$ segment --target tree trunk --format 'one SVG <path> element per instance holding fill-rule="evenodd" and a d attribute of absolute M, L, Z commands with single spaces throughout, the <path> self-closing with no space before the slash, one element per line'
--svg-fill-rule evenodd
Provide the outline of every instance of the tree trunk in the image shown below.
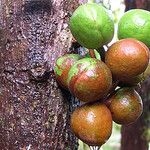
<path fill-rule="evenodd" d="M 125 11 L 129 11 L 128 10 L 137 8 L 141 9 L 145 9 L 150 11 L 150 0 L 124 0 L 125 2 L 126 7 Z"/>
<path fill-rule="evenodd" d="M 77 149 L 77 140 L 71 132 L 69 122 L 70 114 L 76 105 L 76 101 L 67 91 L 62 91 L 55 80 L 53 71 L 54 63 L 57 57 L 66 53 L 70 50 L 72 38 L 68 28 L 69 15 L 83 0 L 37 0 L 0 0 L 0 149 L 3 150 L 73 150 Z"/>
<path fill-rule="evenodd" d="M 140 86 L 142 87 L 137 89 L 143 100 L 144 106 L 144 110 L 142 115 L 134 124 L 126 126 L 122 126 L 122 133 L 121 146 L 121 150 L 148 150 L 148 143 L 150 138 L 148 133 L 148 129 L 150 125 L 149 119 L 150 113 L 150 95 L 149 91 L 150 87 L 150 78 L 148 79 Z M 150 1 L 148 0 L 137 0 L 133 1 L 125 0 L 126 7 L 126 11 L 133 8 L 138 8 L 150 10 Z"/>

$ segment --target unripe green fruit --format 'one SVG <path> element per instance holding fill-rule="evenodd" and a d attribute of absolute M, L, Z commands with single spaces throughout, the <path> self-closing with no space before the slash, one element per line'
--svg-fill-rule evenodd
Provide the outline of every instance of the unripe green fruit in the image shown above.
<path fill-rule="evenodd" d="M 94 58 L 83 58 L 76 62 L 71 68 L 68 74 L 68 87 L 72 94 L 80 100 L 85 102 L 89 102 L 99 100 L 103 98 L 103 97 L 107 95 L 112 85 L 112 76 L 109 68 L 101 61 Z"/>
<path fill-rule="evenodd" d="M 99 48 L 105 44 L 107 44 L 112 40 L 114 33 L 114 23 L 112 19 L 109 15 L 106 9 L 102 6 L 98 4 L 94 3 L 88 3 L 82 5 L 77 8 L 70 19 L 70 29 L 75 39 L 83 46 L 87 48 L 95 49 Z"/>
<path fill-rule="evenodd" d="M 67 85 L 67 81 L 68 75 L 69 70 L 74 63 L 78 60 L 80 59 L 80 55 L 76 54 L 66 54 L 66 55 L 59 57 L 56 61 L 56 65 L 54 69 L 54 71 L 56 79 L 61 86 L 66 89 L 68 89 Z"/>
<path fill-rule="evenodd" d="M 150 12 L 145 10 L 139 9 L 133 9 L 131 10 L 126 12 L 120 20 L 119 22 L 118 29 L 118 37 L 119 39 L 130 38 L 134 38 L 138 40 L 143 42 L 144 43 L 149 47 L 150 47 Z"/>

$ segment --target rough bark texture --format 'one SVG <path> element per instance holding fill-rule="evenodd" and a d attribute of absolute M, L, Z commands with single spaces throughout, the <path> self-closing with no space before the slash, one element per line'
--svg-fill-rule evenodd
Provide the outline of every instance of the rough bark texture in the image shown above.
<path fill-rule="evenodd" d="M 148 150 L 148 143 L 150 139 L 150 135 L 146 133 L 150 127 L 150 122 L 149 118 L 150 114 L 150 91 L 149 93 L 150 85 L 150 78 L 149 78 L 142 84 L 140 88 L 137 89 L 143 100 L 144 106 L 144 110 L 142 116 L 134 124 L 122 127 L 122 133 L 121 146 L 121 150 Z M 140 8 L 150 10 L 150 1 L 148 0 L 134 0 L 136 1 L 125 0 L 126 8 L 126 10 L 129 10 L 133 8 Z"/>
<path fill-rule="evenodd" d="M 53 72 L 54 62 L 57 57 L 69 51 L 71 44 L 71 35 L 69 31 L 67 23 L 71 12 L 83 1 L 77 0 L 4 0 L 0 0 L 0 150 L 73 150 L 77 149 L 77 139 L 72 135 L 69 124 L 69 120 L 70 114 L 76 104 L 75 99 L 67 92 L 60 89 L 55 80 Z"/>

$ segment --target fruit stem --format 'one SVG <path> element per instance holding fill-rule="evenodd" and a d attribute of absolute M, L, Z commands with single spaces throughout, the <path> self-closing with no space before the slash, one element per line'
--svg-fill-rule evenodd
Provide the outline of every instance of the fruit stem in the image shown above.
<path fill-rule="evenodd" d="M 104 101 L 108 100 L 115 92 L 116 90 L 117 85 L 118 87 L 119 81 L 120 80 L 116 80 L 113 84 L 110 90 L 109 89 L 109 93 L 106 97 L 105 99 L 104 97 Z"/>
<path fill-rule="evenodd" d="M 91 58 L 95 58 L 99 60 L 101 60 L 101 57 L 99 53 L 96 49 L 92 50 L 94 49 L 87 49 L 89 50 L 89 54 Z"/>
<path fill-rule="evenodd" d="M 101 57 L 101 59 L 104 63 L 105 59 L 105 51 L 104 47 L 101 47 L 96 50 L 99 52 L 99 53 Z"/>
<path fill-rule="evenodd" d="M 99 146 L 89 146 L 90 148 L 90 150 L 100 150 L 101 147 Z"/>
<path fill-rule="evenodd" d="M 93 49 L 89 49 L 89 53 L 91 58 L 96 58 L 95 53 Z"/>

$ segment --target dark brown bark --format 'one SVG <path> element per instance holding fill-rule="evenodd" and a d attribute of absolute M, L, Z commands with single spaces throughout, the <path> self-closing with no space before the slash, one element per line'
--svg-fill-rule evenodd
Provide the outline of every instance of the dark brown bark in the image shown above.
<path fill-rule="evenodd" d="M 145 9 L 150 11 L 150 0 L 125 0 L 126 10 L 127 11 L 131 9 L 139 8 L 140 9 Z"/>
<path fill-rule="evenodd" d="M 77 149 L 77 139 L 72 135 L 69 124 L 69 120 L 70 114 L 76 105 L 75 100 L 69 93 L 60 89 L 55 80 L 54 74 L 53 72 L 54 62 L 58 56 L 68 52 L 71 46 L 71 38 L 72 38 L 67 25 L 70 13 L 79 5 L 80 0 L 34 0 L 1 0 L 0 3 L 0 149 L 5 150 L 72 150 Z"/>
<path fill-rule="evenodd" d="M 133 124 L 126 126 L 122 126 L 122 132 L 121 146 L 121 150 L 148 150 L 148 139 L 150 139 L 150 137 L 147 137 L 146 131 L 147 133 L 148 129 L 150 126 L 149 118 L 150 114 L 150 91 L 149 93 L 150 85 L 150 78 L 149 78 L 142 84 L 140 88 L 137 89 L 137 90 L 141 96 L 143 100 L 144 106 L 144 110 L 142 116 Z M 148 0 L 137 0 L 133 1 L 125 0 L 126 4 L 126 10 L 128 10 L 132 8 L 139 8 L 146 9 L 150 10 L 150 1 Z"/>

